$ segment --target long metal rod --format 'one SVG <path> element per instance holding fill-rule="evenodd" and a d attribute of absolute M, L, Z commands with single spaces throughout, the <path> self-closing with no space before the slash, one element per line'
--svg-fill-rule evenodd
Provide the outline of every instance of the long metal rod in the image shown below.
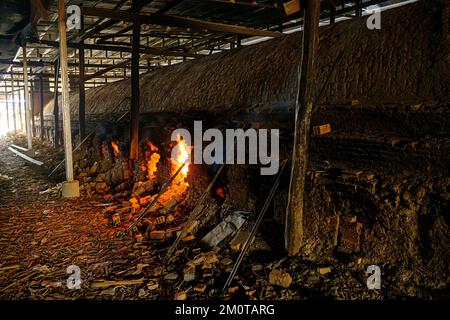
<path fill-rule="evenodd" d="M 62 95 L 63 127 L 66 170 L 66 179 L 68 183 L 74 180 L 73 168 L 72 147 L 72 139 L 70 114 L 69 93 L 68 65 L 67 60 L 68 59 L 67 46 L 66 22 L 65 15 L 65 7 L 64 0 L 58 0 L 58 15 L 60 46 L 60 59 L 61 75 Z"/>
<path fill-rule="evenodd" d="M 255 235 L 258 228 L 261 223 L 264 216 L 279 186 L 282 175 L 286 166 L 287 162 L 288 161 L 284 160 L 277 178 L 265 203 L 247 239 L 229 276 L 223 288 L 222 293 L 225 293 L 227 288 L 230 284 L 234 277 Z"/>
<path fill-rule="evenodd" d="M 172 183 L 181 171 L 186 164 L 188 163 L 189 159 L 183 163 L 167 182 L 162 186 L 160 191 L 157 195 L 141 214 L 138 217 L 128 229 L 128 231 L 132 230 L 142 218 L 146 215 L 150 208 L 152 208 L 157 201 L 158 201 L 161 196 L 167 189 Z"/>
<path fill-rule="evenodd" d="M 31 121 L 30 99 L 29 90 L 28 77 L 27 54 L 27 49 L 25 44 L 22 48 L 23 54 L 23 61 L 24 91 L 25 113 L 25 124 L 27 140 L 28 148 L 30 150 L 32 150 L 33 146 L 32 145 L 32 136 L 30 120 Z"/>

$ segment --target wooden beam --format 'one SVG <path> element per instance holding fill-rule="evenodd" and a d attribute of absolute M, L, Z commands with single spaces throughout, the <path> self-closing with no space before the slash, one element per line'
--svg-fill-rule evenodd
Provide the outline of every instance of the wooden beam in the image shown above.
<path fill-rule="evenodd" d="M 203 55 L 181 52 L 157 48 L 145 47 L 140 46 L 139 53 L 152 55 L 159 56 L 187 57 L 198 58 L 203 56 Z M 109 45 L 102 45 L 88 44 L 84 44 L 85 49 L 106 51 L 117 52 L 123 52 L 132 53 L 132 47 Z M 59 47 L 59 42 L 47 40 L 40 40 L 39 43 L 44 44 L 51 47 Z M 78 48 L 80 44 L 74 43 L 67 43 L 68 48 Z M 95 57 L 92 58 L 95 59 Z"/>
<path fill-rule="evenodd" d="M 269 3 L 262 3 L 252 0 L 209 0 L 207 1 L 225 3 L 235 5 L 239 5 L 255 7 L 261 8 L 274 9 L 278 9 L 283 8 L 277 2 Z"/>
<path fill-rule="evenodd" d="M 83 15 L 94 16 L 121 20 L 128 22 L 132 22 L 138 19 L 140 20 L 142 24 L 155 24 L 164 26 L 185 27 L 203 31 L 223 32 L 237 34 L 241 34 L 250 36 L 273 37 L 278 37 L 284 35 L 279 32 L 263 30 L 240 26 L 206 21 L 173 15 L 162 14 L 144 15 L 139 15 L 127 12 L 96 8 L 83 8 Z"/>
<path fill-rule="evenodd" d="M 295 111 L 295 127 L 291 177 L 285 231 L 285 247 L 288 255 L 291 256 L 298 254 L 303 244 L 304 228 L 304 212 L 306 199 L 305 188 L 308 165 L 308 155 L 310 135 L 310 125 L 313 106 L 313 94 L 316 76 L 317 55 L 319 42 L 320 0 L 312 0 L 306 2 L 303 38 L 301 65 L 299 71 L 299 93 Z"/>
<path fill-rule="evenodd" d="M 128 59 L 124 61 L 115 65 L 113 65 L 98 71 L 99 72 L 94 73 L 89 75 L 84 78 L 84 81 L 88 81 L 92 79 L 97 78 L 106 73 L 112 70 L 120 68 L 123 68 L 129 65 L 130 64 L 132 59 Z M 81 82 L 81 77 L 80 80 Z"/>

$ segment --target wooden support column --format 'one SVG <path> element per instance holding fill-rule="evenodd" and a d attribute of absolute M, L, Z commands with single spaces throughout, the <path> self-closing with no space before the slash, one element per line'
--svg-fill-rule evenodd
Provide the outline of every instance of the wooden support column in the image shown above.
<path fill-rule="evenodd" d="M 79 53 L 79 79 L 78 83 L 79 93 L 79 136 L 80 142 L 83 140 L 86 134 L 85 113 L 85 57 L 84 44 L 84 40 L 81 36 L 78 49 Z M 84 20 L 82 15 L 81 20 L 81 30 L 85 29 L 84 28 Z"/>
<path fill-rule="evenodd" d="M 286 219 L 285 242 L 285 247 L 289 257 L 298 254 L 303 243 L 304 212 L 306 195 L 305 190 L 306 177 L 308 166 L 308 155 L 310 132 L 310 124 L 313 105 L 313 95 L 316 73 L 317 55 L 319 39 L 320 0 L 312 0 L 306 2 L 303 37 L 302 56 L 299 72 L 298 85 L 299 90 L 295 113 L 295 125 L 294 142 L 291 177 Z"/>
<path fill-rule="evenodd" d="M 7 127 L 8 132 L 10 129 L 10 121 L 9 110 L 9 106 L 7 90 L 7 84 L 5 79 L 4 84 L 4 89 L 5 103 L 6 109 Z"/>
<path fill-rule="evenodd" d="M 22 133 L 24 130 L 24 122 L 22 116 L 22 91 L 19 87 L 18 93 L 19 97 L 18 115 L 19 116 L 20 126 Z M 18 81 L 18 86 L 19 86 L 19 82 Z"/>
<path fill-rule="evenodd" d="M 43 83 L 43 79 L 42 72 L 39 76 L 39 83 L 40 103 L 40 137 L 41 141 L 44 141 L 44 117 L 44 94 Z"/>
<path fill-rule="evenodd" d="M 54 146 L 55 148 L 59 146 L 59 106 L 58 97 L 59 75 L 59 59 L 60 61 L 59 57 L 55 62 L 55 66 L 54 95 L 54 107 L 53 111 L 54 121 Z"/>
<path fill-rule="evenodd" d="M 357 0 L 356 3 L 356 17 L 361 17 L 362 15 L 362 6 L 361 2 L 362 2 L 361 0 Z"/>
<path fill-rule="evenodd" d="M 30 86 L 30 103 L 31 115 L 32 133 L 33 137 L 37 136 L 36 135 L 35 118 L 34 114 L 35 108 L 35 101 L 34 96 L 35 90 L 35 86 L 33 81 L 31 81 Z M 30 70 L 29 74 L 32 75 L 32 69 L 30 66 Z"/>
<path fill-rule="evenodd" d="M 25 113 L 25 124 L 27 139 L 27 146 L 29 150 L 32 150 L 32 139 L 31 116 L 31 111 L 30 96 L 28 78 L 27 54 L 27 52 L 26 43 L 22 48 L 23 50 L 23 67 L 24 87 L 24 91 Z"/>
<path fill-rule="evenodd" d="M 141 25 L 139 20 L 133 22 L 132 41 L 132 56 L 131 79 L 131 95 L 132 93 L 131 102 L 131 128 L 130 159 L 130 164 L 131 164 L 138 159 L 139 147 L 138 149 L 139 135 L 139 116 L 140 104 L 139 71 L 139 58 L 140 36 Z M 134 0 L 133 5 L 134 7 L 138 7 L 140 1 Z"/>
<path fill-rule="evenodd" d="M 14 126 L 13 124 L 14 132 L 17 132 L 16 112 L 16 107 L 15 92 L 13 76 L 13 72 L 11 68 L 11 86 L 13 110 L 13 120 Z"/>
<path fill-rule="evenodd" d="M 61 83 L 62 87 L 62 100 L 63 122 L 64 149 L 65 153 L 66 182 L 62 186 L 62 197 L 79 197 L 79 182 L 74 180 L 73 165 L 71 122 L 70 114 L 69 91 L 68 64 L 67 41 L 66 26 L 65 7 L 64 0 L 58 0 L 58 24 L 59 28 L 60 50 Z"/>
<path fill-rule="evenodd" d="M 336 16 L 336 7 L 334 3 L 331 3 L 330 6 L 330 24 L 335 24 Z"/>
<path fill-rule="evenodd" d="M 84 43 L 83 39 L 79 47 L 79 79 L 78 83 L 79 91 L 79 138 L 81 142 L 84 138 L 86 133 L 85 116 L 85 64 Z"/>

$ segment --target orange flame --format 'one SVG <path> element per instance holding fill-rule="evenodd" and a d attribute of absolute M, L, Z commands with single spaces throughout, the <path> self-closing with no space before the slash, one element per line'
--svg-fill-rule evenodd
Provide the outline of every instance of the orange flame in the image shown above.
<path fill-rule="evenodd" d="M 148 177 L 149 180 L 153 179 L 157 176 L 155 174 L 157 170 L 157 163 L 158 163 L 160 159 L 160 155 L 157 153 L 153 153 L 147 163 L 147 167 Z"/>
<path fill-rule="evenodd" d="M 115 157 L 117 157 L 119 153 L 119 149 L 118 142 L 113 140 L 112 142 L 111 140 L 111 145 L 113 149 Z"/>
<path fill-rule="evenodd" d="M 158 151 L 158 147 L 157 147 L 149 140 L 147 140 L 146 143 L 151 152 L 150 158 L 147 162 L 147 175 L 149 180 L 156 178 L 157 164 L 160 159 L 160 155 L 155 151 Z M 146 156 L 148 156 L 147 154 L 146 152 Z"/>
<path fill-rule="evenodd" d="M 177 155 L 176 159 L 171 159 L 172 161 L 172 173 L 176 172 L 179 168 L 181 166 L 185 163 L 188 159 L 190 155 L 190 149 L 186 144 L 184 140 L 182 139 L 180 135 L 178 135 L 177 138 L 177 147 L 178 145 Z M 184 179 L 187 175 L 189 169 L 189 165 L 185 165 L 181 171 L 180 174 L 180 180 Z"/>
<path fill-rule="evenodd" d="M 151 151 L 156 152 L 154 151 L 158 151 L 158 147 L 155 146 L 155 144 L 154 146 L 152 142 L 148 140 L 147 143 L 147 144 Z"/>

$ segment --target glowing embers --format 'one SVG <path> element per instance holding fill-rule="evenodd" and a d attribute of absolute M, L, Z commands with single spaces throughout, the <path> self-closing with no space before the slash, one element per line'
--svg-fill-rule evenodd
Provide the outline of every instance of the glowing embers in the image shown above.
<path fill-rule="evenodd" d="M 158 149 L 159 148 L 154 145 L 153 145 L 151 141 L 147 141 L 147 146 L 149 147 L 150 151 L 149 159 L 147 162 L 147 176 L 149 180 L 155 179 L 156 177 L 157 165 L 160 159 L 160 156 L 158 152 L 157 154 Z"/>

